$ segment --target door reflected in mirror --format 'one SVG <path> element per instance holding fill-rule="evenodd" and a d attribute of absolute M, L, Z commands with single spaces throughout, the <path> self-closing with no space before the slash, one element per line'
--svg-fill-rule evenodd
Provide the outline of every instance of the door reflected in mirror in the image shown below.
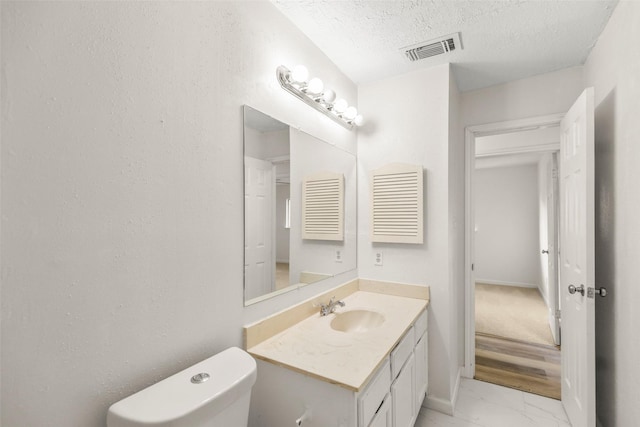
<path fill-rule="evenodd" d="M 244 286 L 245 306 L 356 268 L 356 162 L 355 155 L 303 132 L 297 130 L 250 107 L 244 106 L 244 188 L 245 236 Z M 342 240 L 303 239 L 302 218 L 303 181 L 308 177 L 326 173 L 342 176 L 344 184 L 340 208 Z M 331 218 L 323 217 L 317 219 L 324 223 L 332 224 Z"/>

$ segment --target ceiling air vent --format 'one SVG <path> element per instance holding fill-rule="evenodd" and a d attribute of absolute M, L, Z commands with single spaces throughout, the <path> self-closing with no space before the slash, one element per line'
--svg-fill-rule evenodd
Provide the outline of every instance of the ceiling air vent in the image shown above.
<path fill-rule="evenodd" d="M 405 47 L 401 49 L 411 62 L 442 54 L 458 50 L 462 50 L 462 46 L 459 33 L 455 33 L 446 36 L 440 37 L 436 39 L 421 43 L 411 46 Z"/>

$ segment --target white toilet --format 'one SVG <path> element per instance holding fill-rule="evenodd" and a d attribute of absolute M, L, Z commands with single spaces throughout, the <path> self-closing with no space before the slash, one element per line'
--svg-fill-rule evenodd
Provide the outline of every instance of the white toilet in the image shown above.
<path fill-rule="evenodd" d="M 112 405 L 107 413 L 107 427 L 141 427 L 145 426 L 166 427 L 247 427 L 251 391 L 256 379 L 256 362 L 248 353 L 236 347 L 232 347 L 155 384 Z"/>

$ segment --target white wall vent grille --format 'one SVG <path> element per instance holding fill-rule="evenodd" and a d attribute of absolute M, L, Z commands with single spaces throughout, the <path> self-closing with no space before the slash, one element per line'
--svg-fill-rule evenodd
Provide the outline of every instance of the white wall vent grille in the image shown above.
<path fill-rule="evenodd" d="M 457 50 L 462 50 L 459 33 L 454 33 L 443 37 L 403 48 L 401 49 L 410 61 L 415 61 L 442 54 L 451 52 Z"/>
<path fill-rule="evenodd" d="M 302 239 L 341 241 L 344 240 L 344 175 L 336 173 L 326 172 L 307 176 L 303 179 L 302 200 Z"/>
<path fill-rule="evenodd" d="M 423 244 L 423 171 L 421 165 L 414 165 L 397 163 L 385 166 L 371 172 L 371 242 L 406 243 Z"/>

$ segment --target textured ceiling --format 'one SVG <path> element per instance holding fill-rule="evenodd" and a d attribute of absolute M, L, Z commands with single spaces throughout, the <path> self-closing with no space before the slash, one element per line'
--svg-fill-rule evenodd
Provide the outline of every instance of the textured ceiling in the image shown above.
<path fill-rule="evenodd" d="M 371 0 L 272 0 L 276 7 L 304 33 L 348 76 L 357 84 L 366 83 L 447 62 L 454 64 L 454 73 L 460 90 L 467 91 L 564 68 L 583 64 L 614 9 L 618 0 L 555 0 L 551 1 L 511 0 L 496 1 L 474 0 L 435 0 L 393 1 Z M 401 51 L 401 48 L 455 32 L 461 32 L 463 50 L 410 63 Z"/>

